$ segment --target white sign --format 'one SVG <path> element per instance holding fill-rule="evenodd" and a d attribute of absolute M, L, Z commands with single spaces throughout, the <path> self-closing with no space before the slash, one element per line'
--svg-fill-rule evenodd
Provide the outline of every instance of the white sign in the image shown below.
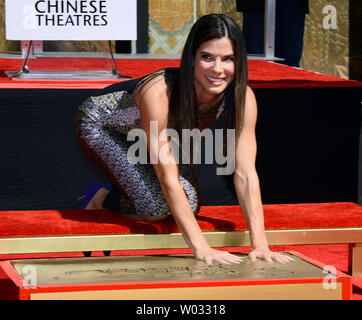
<path fill-rule="evenodd" d="M 11 40 L 137 40 L 137 0 L 6 0 L 5 4 L 6 18 L 6 39 Z"/>

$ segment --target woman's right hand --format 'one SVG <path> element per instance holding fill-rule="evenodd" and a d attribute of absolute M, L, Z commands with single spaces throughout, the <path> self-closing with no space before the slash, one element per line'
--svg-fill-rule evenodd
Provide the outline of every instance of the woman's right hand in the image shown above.
<path fill-rule="evenodd" d="M 217 250 L 210 247 L 209 248 L 199 249 L 195 252 L 195 258 L 204 262 L 210 266 L 213 262 L 227 264 L 237 264 L 243 261 L 243 258 L 240 257 L 229 253 L 229 252 L 225 251 Z"/>

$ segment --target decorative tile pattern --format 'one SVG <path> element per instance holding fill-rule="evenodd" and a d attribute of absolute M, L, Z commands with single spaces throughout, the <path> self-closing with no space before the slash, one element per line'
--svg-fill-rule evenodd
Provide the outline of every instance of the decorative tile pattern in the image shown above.
<path fill-rule="evenodd" d="M 193 17 L 188 21 L 185 21 L 181 28 L 172 32 L 162 29 L 160 24 L 156 22 L 150 16 L 149 21 L 149 28 L 150 32 L 149 36 L 150 38 L 149 43 L 150 49 L 150 53 L 159 54 L 181 54 L 186 39 L 194 20 Z"/>
<path fill-rule="evenodd" d="M 187 36 L 194 21 L 194 0 L 149 0 L 149 43 L 150 53 L 165 54 L 180 54 L 184 45 Z"/>

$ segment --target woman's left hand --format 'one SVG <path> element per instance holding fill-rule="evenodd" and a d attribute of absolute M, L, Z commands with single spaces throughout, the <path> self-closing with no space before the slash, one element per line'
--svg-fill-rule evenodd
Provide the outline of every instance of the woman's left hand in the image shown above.
<path fill-rule="evenodd" d="M 277 262 L 282 263 L 287 263 L 295 260 L 292 257 L 275 252 L 273 252 L 267 247 L 263 247 L 261 248 L 256 248 L 252 250 L 249 254 L 249 259 L 252 261 L 256 261 L 257 259 L 258 258 L 263 260 L 269 263 Z"/>

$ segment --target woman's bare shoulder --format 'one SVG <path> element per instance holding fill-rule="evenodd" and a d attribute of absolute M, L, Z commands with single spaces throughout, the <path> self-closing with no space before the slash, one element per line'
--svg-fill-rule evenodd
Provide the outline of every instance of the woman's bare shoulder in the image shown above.
<path fill-rule="evenodd" d="M 248 86 L 246 88 L 246 95 L 245 100 L 246 108 L 255 108 L 256 106 L 256 98 L 253 90 Z"/>
<path fill-rule="evenodd" d="M 169 88 L 166 81 L 165 76 L 161 74 L 159 74 L 144 82 L 141 86 L 137 87 L 135 94 L 135 99 L 137 104 L 144 102 L 146 102 L 150 99 L 156 99 L 164 101 L 164 100 L 168 100 L 169 94 Z"/>
<path fill-rule="evenodd" d="M 255 98 L 255 96 L 254 92 L 251 87 L 247 85 L 246 88 L 246 98 Z"/>

